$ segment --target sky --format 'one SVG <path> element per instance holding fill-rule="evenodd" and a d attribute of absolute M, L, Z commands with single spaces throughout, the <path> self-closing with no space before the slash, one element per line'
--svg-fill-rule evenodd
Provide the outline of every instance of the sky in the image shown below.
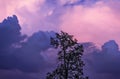
<path fill-rule="evenodd" d="M 113 40 L 117 40 L 115 41 L 120 44 L 119 37 L 119 32 L 120 32 L 119 28 L 120 24 L 119 22 L 120 18 L 119 8 L 120 1 L 118 0 L 9 0 L 11 1 L 7 0 L 2 1 L 2 0 L 0 2 L 0 8 L 2 11 L 0 15 L 0 21 L 1 21 L 8 16 L 12 16 L 14 13 L 19 18 L 19 22 L 22 28 L 22 33 L 24 33 L 28 35 L 32 35 L 35 32 L 40 30 L 47 31 L 52 31 L 50 30 L 58 31 L 62 30 L 74 35 L 80 42 L 85 42 L 94 41 L 97 45 L 101 45 L 105 42 L 111 39 Z"/>
<path fill-rule="evenodd" d="M 120 77 L 120 67 L 119 69 L 120 63 L 119 59 L 120 57 L 120 53 L 119 49 L 120 43 L 120 35 L 119 37 L 120 29 L 120 5 L 120 1 L 118 0 L 0 0 L 0 11 L 1 9 L 0 16 L 0 60 L 0 78 L 3 79 L 10 79 L 8 78 L 15 79 L 44 79 L 45 73 L 51 70 L 55 67 L 57 54 L 57 50 L 51 48 L 50 43 L 50 36 L 55 36 L 55 32 L 60 32 L 61 30 L 73 35 L 78 41 L 79 42 L 83 44 L 85 48 L 85 51 L 84 60 L 86 64 L 85 69 L 86 75 L 90 76 L 90 79 L 119 79 Z"/>

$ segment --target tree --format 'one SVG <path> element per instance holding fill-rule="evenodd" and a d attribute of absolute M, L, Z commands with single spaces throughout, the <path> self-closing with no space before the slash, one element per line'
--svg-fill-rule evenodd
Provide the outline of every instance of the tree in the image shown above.
<path fill-rule="evenodd" d="M 73 39 L 73 36 L 61 31 L 61 33 L 56 33 L 56 38 L 51 38 L 51 45 L 52 45 L 57 49 L 59 49 L 58 56 L 58 60 L 59 62 L 57 68 L 51 73 L 47 73 L 47 75 L 46 79 L 88 79 L 88 77 L 85 77 L 83 73 L 83 69 L 84 63 L 81 58 L 83 54 L 83 46 L 76 42 L 78 41 L 75 39 Z"/>

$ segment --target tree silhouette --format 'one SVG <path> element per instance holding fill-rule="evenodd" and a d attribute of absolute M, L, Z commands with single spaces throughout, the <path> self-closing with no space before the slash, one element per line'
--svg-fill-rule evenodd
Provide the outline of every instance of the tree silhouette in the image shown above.
<path fill-rule="evenodd" d="M 81 58 L 83 54 L 83 46 L 76 42 L 78 41 L 75 39 L 73 39 L 73 36 L 61 31 L 61 33 L 56 33 L 56 38 L 51 38 L 51 45 L 52 45 L 57 49 L 59 49 L 58 56 L 58 60 L 59 62 L 57 68 L 51 73 L 47 73 L 47 75 L 46 79 L 88 79 L 88 77 L 85 77 L 83 73 L 83 69 L 84 63 L 81 59 Z"/>

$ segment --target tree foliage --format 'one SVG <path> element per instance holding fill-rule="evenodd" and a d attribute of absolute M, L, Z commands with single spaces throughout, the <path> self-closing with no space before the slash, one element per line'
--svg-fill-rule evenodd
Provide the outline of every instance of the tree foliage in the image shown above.
<path fill-rule="evenodd" d="M 88 79 L 88 77 L 85 77 L 83 73 L 83 69 L 84 63 L 81 59 L 81 58 L 83 54 L 83 46 L 78 43 L 77 44 L 77 40 L 73 38 L 73 36 L 61 31 L 61 33 L 56 33 L 56 38 L 51 38 L 51 44 L 57 49 L 59 49 L 58 56 L 58 60 L 59 62 L 57 67 L 53 72 L 49 73 L 47 73 L 47 75 L 46 79 Z"/>

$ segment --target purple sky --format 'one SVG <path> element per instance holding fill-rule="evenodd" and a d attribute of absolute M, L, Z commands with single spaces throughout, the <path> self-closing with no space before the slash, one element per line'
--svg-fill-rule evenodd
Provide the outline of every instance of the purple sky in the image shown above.
<path fill-rule="evenodd" d="M 69 33 L 70 34 L 74 35 L 74 37 L 78 39 L 79 42 L 84 42 L 83 44 L 85 48 L 85 51 L 84 60 L 87 65 L 86 64 L 85 70 L 86 74 L 90 76 L 90 79 L 119 79 L 120 77 L 120 60 L 120 53 L 119 49 L 120 41 L 120 35 L 119 37 L 120 31 L 120 1 L 118 0 L 0 0 L 0 39 L 0 79 L 44 79 L 45 73 L 55 67 L 56 59 L 56 54 L 57 50 L 54 49 L 49 45 L 50 41 L 49 42 L 50 36 L 54 36 L 54 32 L 58 32 L 62 30 Z M 100 47 L 100 49 L 97 48 Z"/>
<path fill-rule="evenodd" d="M 57 31 L 62 30 L 72 34 L 80 41 L 84 42 L 93 41 L 98 45 L 102 45 L 105 42 L 111 39 L 116 40 L 116 42 L 120 44 L 120 39 L 119 35 L 120 31 L 120 13 L 119 8 L 120 10 L 119 4 L 120 6 L 120 1 L 118 0 L 83 0 L 83 3 L 82 0 L 39 0 L 0 0 L 0 7 L 1 11 L 0 16 L 0 21 L 1 21 L 8 16 L 10 16 L 14 14 L 18 16 L 20 24 L 22 28 L 22 33 L 24 33 L 30 35 L 39 30 L 42 30 L 47 31 L 52 30 Z"/>

